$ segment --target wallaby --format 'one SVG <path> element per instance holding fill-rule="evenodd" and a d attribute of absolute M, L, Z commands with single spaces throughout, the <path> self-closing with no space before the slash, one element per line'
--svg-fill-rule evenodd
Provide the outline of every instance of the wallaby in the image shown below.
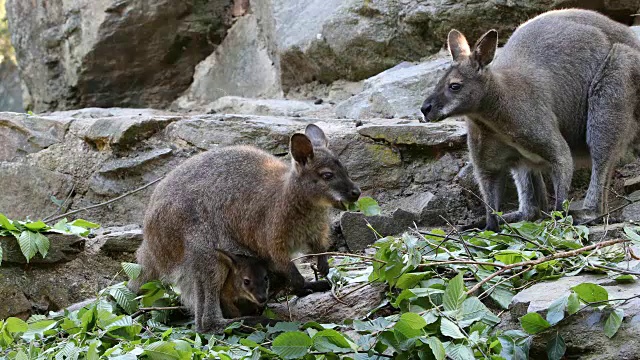
<path fill-rule="evenodd" d="M 221 291 L 220 300 L 222 313 L 225 318 L 238 318 L 244 316 L 259 316 L 263 311 L 267 302 L 269 293 L 269 277 L 268 270 L 264 262 L 254 257 L 232 254 L 222 250 L 216 249 L 218 260 L 226 265 L 228 270 L 228 274 Z"/>
<path fill-rule="evenodd" d="M 323 131 L 311 123 L 305 130 L 305 134 L 293 134 L 290 139 L 291 164 L 289 165 L 268 153 L 251 146 L 234 146 L 211 150 L 192 157 L 168 174 L 155 188 L 145 214 L 143 229 L 143 241 L 137 252 L 138 263 L 142 265 L 142 272 L 136 283 L 131 283 L 132 290 L 149 279 L 164 278 L 178 285 L 184 303 L 194 311 L 197 331 L 220 331 L 230 322 L 223 317 L 220 305 L 220 293 L 226 277 L 226 266 L 214 256 L 209 256 L 210 249 L 216 248 L 232 253 L 254 256 L 265 262 L 269 269 L 288 280 L 288 285 L 300 296 L 315 290 L 329 290 L 329 282 L 306 282 L 290 258 L 299 251 L 324 252 L 328 248 L 329 210 L 332 206 L 345 211 L 346 205 L 359 199 L 360 190 L 349 177 L 347 171 L 336 156 L 328 149 L 328 141 Z M 327 256 L 317 256 L 318 269 L 325 275 L 329 272 Z"/>
<path fill-rule="evenodd" d="M 590 182 L 582 208 L 572 213 L 574 219 L 586 222 L 593 220 L 602 212 L 607 199 L 606 190 L 616 163 L 638 133 L 640 114 L 640 42 L 629 28 L 593 11 L 570 9 L 551 11 L 540 15 L 519 26 L 495 58 L 498 39 L 496 30 L 486 32 L 471 49 L 464 35 L 452 29 L 448 36 L 448 47 L 454 62 L 421 107 L 425 121 L 438 121 L 451 116 L 466 115 L 468 128 L 468 144 L 476 178 L 487 206 L 486 229 L 498 231 L 499 219 L 491 211 L 499 211 L 506 174 L 511 170 L 519 195 L 519 211 L 502 215 L 505 221 L 535 220 L 546 208 L 546 193 L 541 171 L 550 171 L 555 193 L 555 210 L 562 210 L 563 201 L 567 199 L 574 167 L 572 157 L 590 156 L 592 166 Z"/>

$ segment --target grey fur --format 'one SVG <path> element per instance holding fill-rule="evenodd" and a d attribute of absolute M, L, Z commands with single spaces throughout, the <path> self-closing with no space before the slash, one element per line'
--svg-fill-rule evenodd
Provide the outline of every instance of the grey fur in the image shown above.
<path fill-rule="evenodd" d="M 486 33 L 471 50 L 462 34 L 453 29 L 449 36 L 449 47 L 455 62 L 424 103 L 422 109 L 426 121 L 437 121 L 453 115 L 466 115 L 469 130 L 468 141 L 472 163 L 487 207 L 486 229 L 498 230 L 498 218 L 491 214 L 491 208 L 499 211 L 505 177 L 510 170 L 513 175 L 518 189 L 520 207 L 518 211 L 504 216 L 506 221 L 531 220 L 538 218 L 541 210 L 546 210 L 546 196 L 541 171 L 550 171 L 555 193 L 554 209 L 561 210 L 563 201 L 567 199 L 574 167 L 572 158 L 591 157 L 592 175 L 582 210 L 572 213 L 577 219 L 588 220 L 603 212 L 607 187 L 614 167 L 624 151 L 637 135 L 640 116 L 640 42 L 629 28 L 593 11 L 573 9 L 546 12 L 524 23 L 515 31 L 498 56 L 493 59 L 497 43 L 497 33 L 493 30 Z M 456 92 L 454 82 L 463 85 Z"/>
<path fill-rule="evenodd" d="M 196 330 L 201 331 L 220 331 L 230 322 L 223 317 L 220 306 L 220 294 L 222 285 L 227 278 L 228 267 L 217 258 L 215 248 L 231 253 L 253 256 L 265 262 L 272 271 L 288 280 L 296 292 L 303 293 L 322 287 L 306 282 L 290 259 L 293 254 L 300 251 L 322 252 L 327 249 L 329 224 L 328 209 L 332 206 L 343 208 L 345 202 L 356 201 L 361 192 L 350 179 L 345 168 L 325 145 L 327 140 L 321 129 L 314 125 L 308 125 L 306 135 L 294 134 L 291 138 L 290 152 L 294 155 L 290 165 L 263 151 L 249 146 L 236 146 L 207 151 L 188 160 L 170 173 L 156 187 L 146 211 L 143 231 L 144 239 L 137 253 L 137 258 L 143 269 L 140 277 L 130 284 L 131 290 L 137 290 L 143 282 L 160 278 L 174 283 L 182 290 L 182 302 L 195 313 Z M 327 257 L 318 257 L 319 267 L 328 271 Z M 254 317 L 245 319 L 249 322 L 262 321 Z M 332 179 L 325 179 L 327 173 L 333 174 Z"/>

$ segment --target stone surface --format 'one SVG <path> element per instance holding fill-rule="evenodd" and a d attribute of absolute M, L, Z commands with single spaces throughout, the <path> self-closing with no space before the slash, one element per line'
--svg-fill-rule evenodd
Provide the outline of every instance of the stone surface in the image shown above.
<path fill-rule="evenodd" d="M 193 0 L 183 1 L 154 0 L 148 1 L 73 0 L 59 0 L 44 2 L 26 2 L 22 0 L 8 0 L 6 5 L 13 45 L 16 49 L 21 77 L 28 91 L 26 106 L 36 111 L 63 109 L 93 106 L 166 106 L 190 85 L 195 66 L 210 54 L 222 41 L 231 22 L 231 0 L 218 0 L 205 2 Z"/>
<path fill-rule="evenodd" d="M 640 348 L 636 344 L 637 334 L 640 329 L 640 298 L 635 298 L 621 305 L 625 313 L 625 317 L 617 334 L 611 340 L 604 335 L 603 328 L 608 314 L 595 310 L 587 309 L 567 318 L 551 329 L 535 336 L 530 353 L 530 359 L 546 358 L 546 343 L 548 338 L 557 332 L 562 335 L 567 346 L 565 357 L 569 358 L 592 359 L 631 359 L 640 358 Z M 509 310 L 509 318 L 499 325 L 504 328 L 520 328 L 518 318 L 529 312 L 537 312 L 544 316 L 552 302 L 565 294 L 569 293 L 570 287 L 586 282 L 596 283 L 604 287 L 608 292 L 611 299 L 621 299 L 640 296 L 640 287 L 637 283 L 623 284 L 618 284 L 604 276 L 588 275 L 582 275 L 573 277 L 565 277 L 555 281 L 538 283 L 520 292 L 514 297 Z"/>
<path fill-rule="evenodd" d="M 306 296 L 302 298 L 295 298 L 287 303 L 268 304 L 269 309 L 273 311 L 279 319 L 285 319 L 288 321 L 297 321 L 301 322 L 314 321 L 320 323 L 341 323 L 347 319 L 361 319 L 365 317 L 369 311 L 379 305 L 383 299 L 384 291 L 384 286 L 379 284 L 373 284 L 365 286 L 355 292 L 354 290 L 363 284 L 355 284 L 344 287 L 341 291 L 342 294 L 348 294 L 340 299 L 347 304 L 336 301 L 331 292 L 315 293 Z"/>
<path fill-rule="evenodd" d="M 0 61 L 0 111 L 23 112 L 24 110 L 22 96 L 22 87 L 17 66 L 12 60 L 4 58 L 6 59 Z"/>
<path fill-rule="evenodd" d="M 251 1 L 252 12 L 237 19 L 218 48 L 195 68 L 193 82 L 183 95 L 175 102 L 175 106 L 185 109 L 195 109 L 205 107 L 214 100 L 224 96 L 265 97 L 282 96 L 279 73 L 279 63 L 273 40 L 273 28 L 270 1 Z"/>
<path fill-rule="evenodd" d="M 140 141 L 148 138 L 165 127 L 170 123 L 178 119 L 177 117 L 165 116 L 145 116 L 141 115 L 132 117 L 127 116 L 123 117 L 118 117 L 100 118 L 91 124 L 85 136 L 86 141 L 101 150 L 107 147 L 114 147 L 120 149 L 131 147 L 137 145 Z"/>
<path fill-rule="evenodd" d="M 51 171 L 35 166 L 19 163 L 12 163 L 0 162 L 0 188 L 3 192 L 0 198 L 0 212 L 13 219 L 22 219 L 28 217 L 34 219 L 43 218 L 53 212 L 58 207 L 49 199 L 52 195 L 59 199 L 66 199 L 72 188 L 73 180 L 71 176 Z"/>
<path fill-rule="evenodd" d="M 630 194 L 638 190 L 640 190 L 640 176 L 637 176 L 632 178 L 624 180 L 624 187 L 625 193 Z"/>
<path fill-rule="evenodd" d="M 85 239 L 72 235 L 66 235 L 54 233 L 43 233 L 50 240 L 50 247 L 46 257 L 42 258 L 41 254 L 37 253 L 29 262 L 29 264 L 51 264 L 62 263 L 70 261 L 77 257 L 84 249 L 85 245 Z M 4 267 L 10 264 L 18 264 L 23 265 L 28 263 L 22 252 L 16 238 L 12 236 L 0 236 L 0 243 L 3 249 L 2 258 L 2 263 Z"/>
<path fill-rule="evenodd" d="M 308 115 L 327 107 L 326 105 L 317 105 L 312 101 L 289 100 L 281 99 L 265 99 L 245 98 L 233 96 L 226 96 L 220 98 L 209 105 L 207 109 L 211 113 L 234 114 L 256 115 L 296 117 Z"/>
<path fill-rule="evenodd" d="M 449 119 L 438 123 L 433 123 L 421 124 L 416 122 L 406 123 L 392 123 L 384 125 L 365 125 L 358 128 L 358 134 L 377 140 L 381 140 L 394 145 L 406 145 L 433 148 L 457 149 L 466 146 L 466 127 L 464 122 Z"/>
<path fill-rule="evenodd" d="M 450 64 L 448 57 L 440 58 L 415 65 L 408 63 L 402 63 L 364 81 L 363 91 L 356 95 L 338 104 L 336 108 L 336 115 L 340 117 L 361 119 L 373 117 L 392 118 L 404 118 L 417 119 L 421 118 L 420 109 L 422 102 L 435 86 Z"/>
<path fill-rule="evenodd" d="M 97 232 L 97 236 L 91 240 L 88 246 L 93 253 L 100 251 L 107 254 L 120 253 L 133 253 L 136 251 L 143 239 L 142 230 L 139 225 L 135 224 L 127 226 L 106 228 L 99 232 Z"/>
<path fill-rule="evenodd" d="M 24 114 L 10 113 L 3 113 L 0 117 L 0 151 L 0 161 L 14 160 L 19 157 L 42 150 L 54 144 L 62 141 L 69 125 L 70 120 L 62 120 L 52 119 Z"/>
<path fill-rule="evenodd" d="M 639 38 L 640 38 L 640 26 L 632 26 L 631 29 L 636 33 Z M 637 19 L 637 17 L 635 18 Z M 635 20 L 637 21 L 639 20 Z M 640 9 L 639 10 L 640 12 Z"/>

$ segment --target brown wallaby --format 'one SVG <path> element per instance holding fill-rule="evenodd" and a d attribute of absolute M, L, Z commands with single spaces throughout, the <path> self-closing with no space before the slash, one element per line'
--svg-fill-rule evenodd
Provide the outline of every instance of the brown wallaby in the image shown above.
<path fill-rule="evenodd" d="M 241 255 L 236 255 L 222 250 L 216 249 L 218 260 L 226 265 L 228 269 L 228 274 L 221 291 L 220 300 L 222 313 L 225 318 L 238 318 L 244 316 L 257 316 L 261 315 L 268 299 L 269 287 L 269 275 L 265 262 L 253 257 Z"/>
<path fill-rule="evenodd" d="M 550 171 L 555 193 L 555 210 L 562 210 L 563 201 L 567 199 L 574 167 L 572 157 L 590 156 L 592 166 L 590 184 L 581 210 L 572 212 L 576 220 L 590 221 L 603 211 L 608 183 L 617 161 L 638 133 L 640 114 L 640 42 L 629 28 L 593 11 L 569 9 L 551 11 L 538 16 L 519 26 L 496 57 L 497 33 L 494 29 L 485 33 L 471 49 L 463 34 L 453 29 L 448 36 L 448 47 L 454 62 L 421 107 L 425 121 L 438 121 L 451 116 L 467 115 L 469 155 L 487 207 L 486 228 L 498 231 L 498 219 L 491 210 L 499 211 L 506 174 L 511 171 L 517 187 L 520 205 L 518 211 L 503 215 L 504 221 L 535 220 L 546 207 L 546 193 L 541 171 Z"/>
<path fill-rule="evenodd" d="M 345 205 L 359 199 L 360 190 L 350 179 L 347 171 L 336 156 L 328 149 L 328 141 L 321 128 L 311 124 L 306 127 L 305 134 L 293 134 L 290 140 L 290 152 L 292 159 L 290 165 L 263 151 L 249 146 L 235 146 L 211 150 L 192 157 L 168 174 L 155 188 L 145 214 L 143 233 L 145 238 L 137 252 L 137 260 L 142 266 L 142 274 L 129 286 L 133 290 L 149 279 L 164 278 L 177 284 L 181 291 L 183 303 L 194 311 L 197 331 L 219 331 L 230 322 L 223 317 L 220 305 L 220 293 L 226 277 L 226 267 L 217 257 L 209 255 L 214 248 L 237 254 L 245 254 L 259 258 L 273 271 L 286 279 L 297 294 L 304 295 L 315 290 L 329 290 L 328 282 L 307 282 L 290 259 L 294 253 L 302 251 L 323 252 L 328 248 L 329 208 L 347 209 Z M 319 270 L 324 274 L 328 274 L 329 268 L 326 256 L 318 256 L 317 261 Z"/>

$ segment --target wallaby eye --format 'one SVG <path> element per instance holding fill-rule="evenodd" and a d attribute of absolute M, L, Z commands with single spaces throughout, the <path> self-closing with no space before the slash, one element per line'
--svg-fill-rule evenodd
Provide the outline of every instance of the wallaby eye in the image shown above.
<path fill-rule="evenodd" d="M 334 176 L 334 174 L 330 172 L 325 172 L 321 174 L 321 177 L 325 180 L 331 180 Z"/>
<path fill-rule="evenodd" d="M 460 90 L 462 88 L 462 84 L 458 83 L 452 83 L 448 85 L 450 90 L 455 92 Z"/>
<path fill-rule="evenodd" d="M 247 278 L 245 278 L 244 281 L 244 285 L 247 286 L 251 284 L 251 280 Z"/>

